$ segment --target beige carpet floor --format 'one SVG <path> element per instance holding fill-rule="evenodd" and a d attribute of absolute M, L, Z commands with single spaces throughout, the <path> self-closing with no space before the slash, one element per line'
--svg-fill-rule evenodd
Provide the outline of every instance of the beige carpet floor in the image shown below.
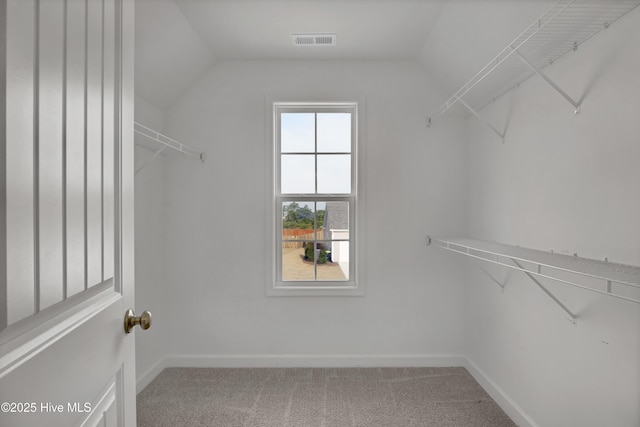
<path fill-rule="evenodd" d="M 393 427 L 416 426 L 455 427 L 498 427 L 515 425 L 464 368 L 354 368 L 236 369 L 171 368 L 163 370 L 137 397 L 138 427 L 185 426 L 264 427 Z"/>

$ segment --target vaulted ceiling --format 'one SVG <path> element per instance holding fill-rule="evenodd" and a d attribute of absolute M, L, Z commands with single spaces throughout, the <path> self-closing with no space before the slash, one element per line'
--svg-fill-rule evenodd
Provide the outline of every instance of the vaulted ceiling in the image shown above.
<path fill-rule="evenodd" d="M 159 108 L 167 109 L 217 61 L 234 60 L 394 60 L 418 61 L 431 77 L 447 90 L 453 92 L 470 78 L 508 43 L 552 5 L 554 1 L 460 0 L 136 0 L 136 93 Z M 337 33 L 336 47 L 301 48 L 292 45 L 291 34 L 302 32 Z"/>

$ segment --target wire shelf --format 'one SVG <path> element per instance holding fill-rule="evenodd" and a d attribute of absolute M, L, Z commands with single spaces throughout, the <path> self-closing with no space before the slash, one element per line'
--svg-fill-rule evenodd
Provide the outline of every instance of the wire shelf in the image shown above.
<path fill-rule="evenodd" d="M 134 132 L 143 136 L 163 146 L 180 152 L 184 154 L 197 157 L 204 162 L 205 154 L 192 149 L 181 143 L 139 123 L 135 122 L 134 125 Z"/>
<path fill-rule="evenodd" d="M 148 163 L 152 161 L 167 149 L 170 149 L 181 153 L 187 155 L 199 158 L 203 163 L 205 160 L 205 153 L 194 150 L 181 143 L 137 122 L 134 122 L 134 132 L 157 144 L 160 144 L 160 148 L 154 151 L 153 155 L 146 159 L 135 171 L 136 175 L 142 171 Z"/>
<path fill-rule="evenodd" d="M 541 70 L 569 52 L 576 49 L 581 44 L 632 10 L 640 4 L 640 0 L 560 0 L 535 21 L 455 93 L 437 110 L 429 117 L 429 121 L 442 115 L 466 96 L 473 88 L 475 96 L 483 101 L 477 104 L 479 109 L 535 74 L 531 66 Z M 479 85 L 490 80 L 494 84 Z M 522 57 L 532 64 L 527 66 Z M 493 80 L 487 78 L 495 73 Z M 577 111 L 579 106 L 575 105 Z"/>
<path fill-rule="evenodd" d="M 429 243 L 442 248 L 474 258 L 522 271 L 529 274 L 550 279 L 591 291 L 640 304 L 640 299 L 629 296 L 614 287 L 615 284 L 630 288 L 640 289 L 640 267 L 597 260 L 574 256 L 542 251 L 497 243 L 463 238 L 429 238 Z M 589 280 L 573 280 L 581 277 Z M 572 276 L 570 281 L 566 276 Z"/>

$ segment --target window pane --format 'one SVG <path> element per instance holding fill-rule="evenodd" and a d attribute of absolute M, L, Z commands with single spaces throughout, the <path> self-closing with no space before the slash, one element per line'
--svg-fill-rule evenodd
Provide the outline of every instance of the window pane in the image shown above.
<path fill-rule="evenodd" d="M 313 259 L 305 260 L 305 244 L 302 242 L 282 242 L 282 281 L 313 281 L 315 276 Z M 313 242 L 309 242 L 309 253 L 313 253 Z"/>
<path fill-rule="evenodd" d="M 314 159 L 314 155 L 281 155 L 281 194 L 294 194 L 315 193 Z"/>
<path fill-rule="evenodd" d="M 317 216 L 318 228 L 322 227 L 324 230 L 323 236 L 316 237 L 319 240 L 323 239 L 330 240 L 349 240 L 349 202 L 340 202 L 328 201 L 326 202 L 318 202 L 318 209 Z M 320 208 L 321 204 L 324 208 L 322 211 Z"/>
<path fill-rule="evenodd" d="M 351 114 L 347 113 L 318 113 L 317 118 L 317 124 L 318 152 L 351 152 Z"/>
<path fill-rule="evenodd" d="M 316 243 L 317 255 L 317 280 L 328 281 L 347 281 L 349 276 L 349 242 L 345 241 L 324 241 Z"/>
<path fill-rule="evenodd" d="M 315 119 L 313 113 L 281 113 L 281 152 L 315 152 Z"/>
<path fill-rule="evenodd" d="M 317 162 L 318 171 L 317 172 L 318 178 L 317 189 L 318 193 L 331 194 L 346 194 L 351 193 L 351 155 L 318 155 Z"/>
<path fill-rule="evenodd" d="M 314 231 L 314 202 L 307 202 L 301 201 L 299 202 L 294 201 L 290 202 L 283 202 L 282 210 L 283 232 L 283 240 L 315 240 Z"/>

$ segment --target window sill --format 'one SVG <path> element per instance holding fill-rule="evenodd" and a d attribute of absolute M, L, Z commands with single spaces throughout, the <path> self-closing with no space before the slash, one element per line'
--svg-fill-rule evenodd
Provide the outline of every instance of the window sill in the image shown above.
<path fill-rule="evenodd" d="M 345 282 L 349 284 L 342 285 L 330 286 L 325 285 L 321 286 L 303 285 L 296 285 L 295 282 L 279 282 L 274 285 L 267 288 L 266 293 L 267 296 L 365 296 L 365 291 L 362 287 L 358 287 L 354 282 Z"/>

